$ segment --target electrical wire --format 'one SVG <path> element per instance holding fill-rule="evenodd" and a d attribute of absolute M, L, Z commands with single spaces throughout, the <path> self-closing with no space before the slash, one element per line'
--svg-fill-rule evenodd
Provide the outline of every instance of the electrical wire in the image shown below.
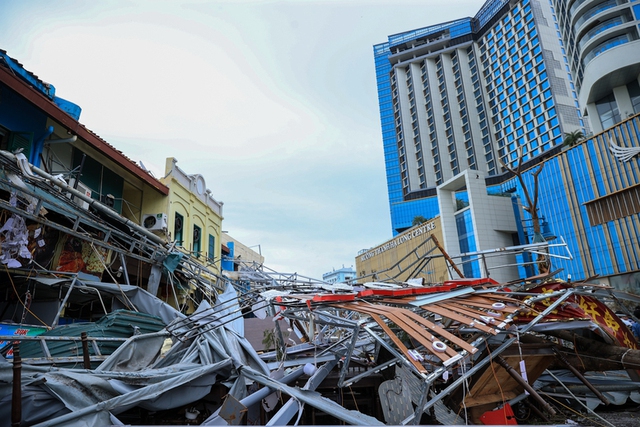
<path fill-rule="evenodd" d="M 502 388 L 500 384 L 500 382 L 497 376 L 494 365 L 493 360 L 490 360 L 489 364 L 491 367 L 492 372 L 497 385 L 500 391 L 500 394 L 502 398 L 502 400 L 503 406 L 506 402 L 506 399 Z M 486 339 L 485 340 L 485 345 L 487 349 L 489 356 L 490 359 L 492 359 L 490 347 Z"/>
<path fill-rule="evenodd" d="M 119 289 L 124 301 L 123 301 L 127 309 L 139 312 L 139 311 L 131 301 L 125 293 L 120 284 L 117 280 L 111 273 L 110 269 L 106 265 L 103 259 L 103 257 L 94 245 L 93 242 L 90 242 L 91 247 L 97 256 L 97 258 L 100 262 L 104 269 L 108 273 L 110 277 Z"/>
<path fill-rule="evenodd" d="M 5 263 L 5 268 L 14 292 L 20 303 L 24 308 L 25 310 L 46 327 L 50 329 L 50 326 L 45 322 L 41 319 L 33 312 L 28 308 L 26 306 L 20 297 L 20 296 L 14 283 L 12 276 L 9 272 L 8 268 Z"/>
<path fill-rule="evenodd" d="M 591 413 L 611 427 L 616 427 L 616 426 L 612 424 L 597 414 L 591 409 L 587 406 L 571 392 L 569 388 L 552 373 L 548 370 L 545 371 L 554 378 L 573 398 L 589 412 Z"/>

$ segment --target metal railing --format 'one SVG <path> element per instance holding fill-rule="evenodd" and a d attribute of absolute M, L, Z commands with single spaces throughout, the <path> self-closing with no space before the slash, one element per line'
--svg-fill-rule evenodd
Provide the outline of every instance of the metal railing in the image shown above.
<path fill-rule="evenodd" d="M 29 357 L 21 356 L 22 362 L 34 365 L 55 364 L 84 363 L 84 368 L 90 369 L 90 362 L 100 362 L 106 359 L 107 355 L 103 355 L 97 342 L 114 342 L 123 343 L 129 338 L 115 337 L 90 337 L 83 333 L 80 337 L 62 336 L 30 336 L 18 335 L 0 336 L 0 342 L 5 342 L 7 343 L 0 351 L 7 359 L 7 353 L 11 352 L 13 345 L 17 342 L 31 342 L 35 341 L 40 343 L 42 352 L 45 357 Z M 51 352 L 48 346 L 48 342 L 62 342 L 67 342 L 80 343 L 83 349 L 82 355 L 76 356 L 52 356 Z M 93 355 L 89 353 L 89 343 L 92 347 Z"/>

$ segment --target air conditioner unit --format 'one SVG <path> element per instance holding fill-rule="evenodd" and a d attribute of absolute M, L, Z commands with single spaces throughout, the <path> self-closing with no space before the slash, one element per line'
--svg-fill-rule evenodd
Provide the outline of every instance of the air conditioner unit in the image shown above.
<path fill-rule="evenodd" d="M 76 205 L 86 210 L 89 208 L 89 203 L 70 193 L 67 194 Z M 76 190 L 82 193 L 89 198 L 93 197 L 92 196 L 92 190 L 87 186 L 79 181 Z M 73 187 L 75 183 L 75 179 L 70 179 L 69 186 Z"/>
<path fill-rule="evenodd" d="M 167 213 L 158 213 L 156 214 L 147 214 L 143 215 L 142 222 L 143 227 L 150 231 L 165 230 L 167 229 Z"/>

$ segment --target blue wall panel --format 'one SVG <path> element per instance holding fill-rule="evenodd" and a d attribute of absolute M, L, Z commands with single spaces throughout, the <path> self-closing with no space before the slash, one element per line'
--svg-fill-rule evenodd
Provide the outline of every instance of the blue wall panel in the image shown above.
<path fill-rule="evenodd" d="M 41 138 L 46 132 L 46 123 L 47 117 L 44 113 L 4 84 L 0 84 L 0 124 L 11 131 L 20 132 L 34 132 L 34 140 Z"/>

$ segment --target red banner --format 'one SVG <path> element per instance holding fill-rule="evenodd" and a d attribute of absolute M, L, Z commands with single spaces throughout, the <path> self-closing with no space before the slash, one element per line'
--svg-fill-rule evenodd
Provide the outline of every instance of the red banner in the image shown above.
<path fill-rule="evenodd" d="M 613 311 L 603 303 L 594 297 L 581 295 L 572 295 L 546 317 L 547 320 L 564 321 L 587 319 L 598 325 L 606 334 L 620 345 L 628 348 L 635 349 L 639 348 L 638 343 L 630 329 Z M 541 285 L 528 291 L 529 292 L 541 294 L 552 293 L 560 290 L 573 288 L 570 284 L 564 283 L 551 283 Z M 552 297 L 534 303 L 532 307 L 536 311 L 541 312 L 551 305 L 558 297 Z M 518 316 L 515 320 L 519 323 L 526 323 L 533 318 L 529 316 Z"/>

